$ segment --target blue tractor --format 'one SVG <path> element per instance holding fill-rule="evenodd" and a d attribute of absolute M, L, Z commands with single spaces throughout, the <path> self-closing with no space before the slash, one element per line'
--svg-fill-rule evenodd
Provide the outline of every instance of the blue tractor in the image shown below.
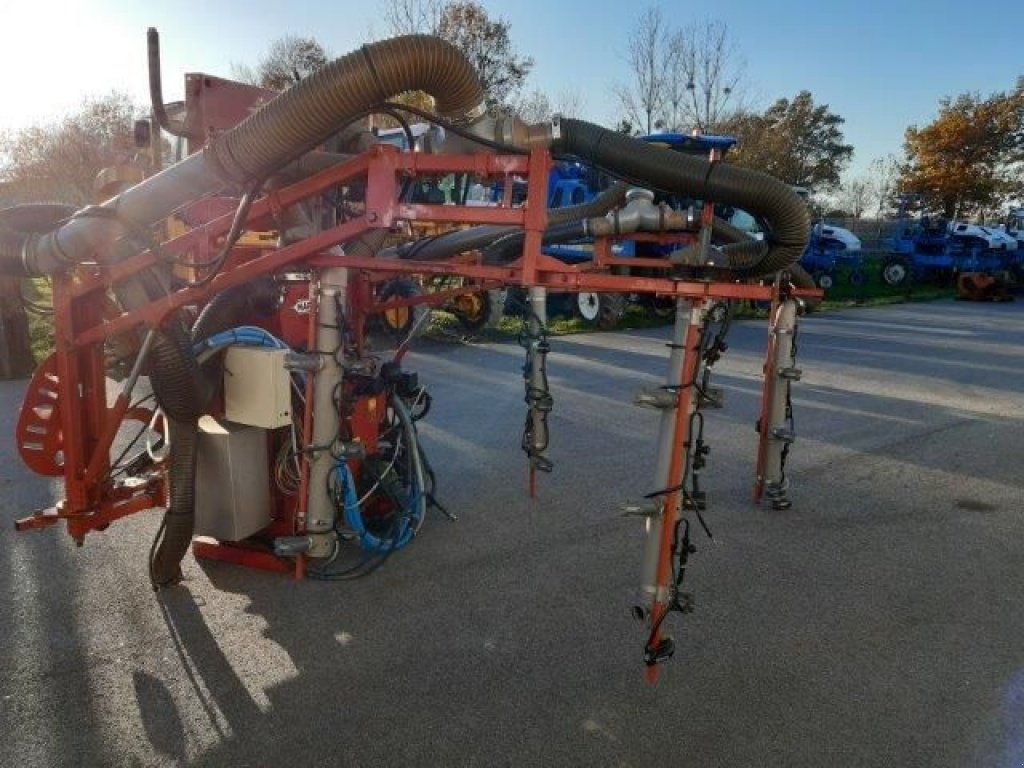
<path fill-rule="evenodd" d="M 914 220 L 910 211 L 923 203 L 920 195 L 902 195 L 900 201 L 896 230 L 885 242 L 888 252 L 883 263 L 882 280 L 890 285 L 900 285 L 910 279 L 940 279 L 951 278 L 957 274 L 984 272 L 1018 272 L 1024 253 L 1009 243 L 1009 238 L 1000 237 L 1001 233 L 979 225 L 955 222 L 950 224 L 941 218 L 933 218 L 925 214 Z"/>

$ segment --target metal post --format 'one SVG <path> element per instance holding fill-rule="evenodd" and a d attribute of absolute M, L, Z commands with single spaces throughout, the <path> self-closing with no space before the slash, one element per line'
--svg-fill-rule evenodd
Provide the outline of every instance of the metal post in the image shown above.
<path fill-rule="evenodd" d="M 795 366 L 794 341 L 797 324 L 798 304 L 796 299 L 784 298 L 773 304 L 773 322 L 770 330 L 769 349 L 766 363 L 762 413 L 758 425 L 760 433 L 757 474 L 754 492 L 755 503 L 759 503 L 766 496 L 775 510 L 789 509 L 791 503 L 787 497 L 788 484 L 785 479 L 784 466 L 786 447 L 795 440 L 789 410 L 791 382 L 800 379 L 800 372 Z"/>
<path fill-rule="evenodd" d="M 324 270 L 320 278 L 318 317 L 317 348 L 323 364 L 316 374 L 314 384 L 313 429 L 311 443 L 316 449 L 311 462 L 306 528 L 311 540 L 310 556 L 321 557 L 328 555 L 333 544 L 333 529 L 336 511 L 327 489 L 328 478 L 334 467 L 334 459 L 330 449 L 337 437 L 339 428 L 339 416 L 334 400 L 336 388 L 342 382 L 342 369 L 336 354 L 342 341 L 340 325 L 339 308 L 344 306 L 348 273 L 343 267 Z"/>
<path fill-rule="evenodd" d="M 707 309 L 706 301 L 678 299 L 665 391 L 676 394 L 672 403 L 662 409 L 659 431 L 655 484 L 657 490 L 667 489 L 666 493 L 659 497 L 661 507 L 646 517 L 642 580 L 642 596 L 652 606 L 646 617 L 651 627 L 656 625 L 671 599 L 672 549 L 675 525 L 680 513 L 682 498 L 681 488 L 688 468 L 686 460 L 690 418 L 696 407 L 695 379 L 700 357 L 700 335 Z M 655 682 L 658 676 L 658 666 L 647 666 L 648 681 Z M 655 646 L 660 640 L 660 629 L 651 640 Z"/>

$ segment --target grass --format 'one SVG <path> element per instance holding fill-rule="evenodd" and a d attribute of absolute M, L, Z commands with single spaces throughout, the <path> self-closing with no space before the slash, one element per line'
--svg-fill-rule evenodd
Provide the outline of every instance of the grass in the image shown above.
<path fill-rule="evenodd" d="M 33 355 L 37 363 L 41 362 L 52 352 L 54 343 L 52 315 L 35 312 L 28 312 L 28 320 L 30 343 Z M 24 297 L 35 304 L 47 307 L 52 305 L 52 290 L 50 282 L 43 278 L 34 278 L 23 281 L 22 288 Z"/>

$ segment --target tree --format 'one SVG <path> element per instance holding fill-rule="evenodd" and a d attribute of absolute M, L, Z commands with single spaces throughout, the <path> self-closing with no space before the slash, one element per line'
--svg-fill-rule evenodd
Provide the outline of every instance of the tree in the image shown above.
<path fill-rule="evenodd" d="M 439 26 L 442 11 L 445 6 L 444 0 L 389 0 L 384 7 L 383 14 L 385 22 L 391 34 L 398 35 L 425 33 L 435 33 Z"/>
<path fill-rule="evenodd" d="M 513 106 L 513 111 L 523 120 L 528 123 L 536 123 L 551 117 L 554 112 L 551 102 L 545 93 L 537 89 L 533 89 L 517 101 Z"/>
<path fill-rule="evenodd" d="M 714 132 L 730 114 L 736 104 L 743 68 L 729 39 L 727 26 L 721 21 L 710 20 L 673 31 L 665 22 L 659 8 L 649 7 L 639 17 L 628 43 L 627 62 L 632 78 L 629 85 L 618 84 L 613 90 L 626 120 L 648 133 L 658 129 L 683 132 L 694 130 L 704 133 Z"/>
<path fill-rule="evenodd" d="M 247 65 L 232 64 L 233 75 L 241 81 L 273 90 L 282 90 L 315 72 L 329 62 L 329 56 L 321 44 L 312 37 L 301 37 L 293 35 L 286 35 L 273 42 L 265 54 L 260 57 L 255 69 Z"/>
<path fill-rule="evenodd" d="M 82 205 L 94 202 L 94 182 L 100 170 L 132 159 L 136 153 L 133 134 L 135 108 L 125 93 L 112 93 L 103 97 L 87 99 L 79 110 L 53 123 L 32 126 L 0 138 L 0 181 L 4 181 L 8 196 L 20 201 L 51 201 Z"/>
<path fill-rule="evenodd" d="M 871 203 L 872 192 L 869 180 L 865 176 L 844 180 L 839 191 L 838 201 L 839 207 L 855 219 L 860 219 Z"/>
<path fill-rule="evenodd" d="M 896 156 L 890 153 L 884 156 L 876 158 L 870 163 L 869 168 L 868 180 L 871 198 L 876 207 L 876 218 L 880 220 L 885 216 L 886 211 L 897 205 L 900 192 L 900 175 L 901 171 L 900 164 Z"/>
<path fill-rule="evenodd" d="M 666 102 L 665 127 L 674 131 L 696 130 L 701 133 L 714 133 L 729 115 L 732 107 L 738 100 L 744 65 L 737 57 L 733 46 L 729 39 L 727 26 L 721 21 L 709 20 L 700 25 L 692 25 L 682 31 L 677 32 L 669 39 L 665 88 Z"/>
<path fill-rule="evenodd" d="M 648 7 L 640 16 L 628 41 L 627 63 L 632 77 L 630 85 L 616 85 L 613 91 L 624 113 L 623 121 L 639 127 L 649 134 L 654 130 L 656 118 L 662 113 L 666 98 L 665 77 L 665 63 L 668 45 L 664 21 L 660 9 L 656 7 Z"/>
<path fill-rule="evenodd" d="M 450 42 L 466 56 L 476 71 L 490 109 L 507 108 L 521 89 L 533 65 L 533 58 L 520 56 L 514 48 L 511 39 L 509 22 L 503 18 L 491 19 L 484 7 L 473 0 L 449 0 L 445 3 L 434 0 L 390 0 L 383 13 L 391 34 L 429 33 L 438 36 Z"/>
<path fill-rule="evenodd" d="M 815 105 L 810 91 L 800 91 L 792 101 L 785 98 L 779 99 L 762 114 L 743 112 L 731 117 L 722 127 L 725 132 L 734 134 L 741 140 L 732 155 L 733 162 L 768 173 L 792 185 L 803 187 L 812 192 L 835 187 L 839 184 L 841 171 L 853 156 L 853 146 L 844 143 L 841 127 L 845 119 L 829 111 L 828 105 Z"/>
<path fill-rule="evenodd" d="M 584 101 L 579 91 L 574 89 L 566 89 L 560 92 L 554 102 L 543 92 L 538 89 L 533 89 L 511 105 L 516 115 L 526 122 L 531 123 L 541 122 L 550 119 L 555 113 L 568 117 L 579 117 L 582 113 Z"/>
<path fill-rule="evenodd" d="M 900 179 L 905 190 L 924 195 L 932 207 L 942 210 L 947 218 L 988 209 L 1004 202 L 1020 188 L 1020 180 L 1010 175 L 1015 171 L 1019 175 L 1024 152 L 1024 77 L 1020 77 L 1013 91 L 995 93 L 986 99 L 974 92 L 940 100 L 939 116 L 926 127 L 909 126 L 905 134 L 905 165 Z"/>

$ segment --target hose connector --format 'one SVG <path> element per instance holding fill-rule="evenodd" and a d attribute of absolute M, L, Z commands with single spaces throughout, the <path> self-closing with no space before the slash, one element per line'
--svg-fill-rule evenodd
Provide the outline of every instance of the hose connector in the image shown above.
<path fill-rule="evenodd" d="M 533 124 L 528 124 L 515 115 L 492 116 L 488 115 L 476 121 L 470 129 L 473 134 L 487 141 L 509 146 L 522 150 L 529 150 L 535 148 L 549 148 L 560 136 L 560 117 L 556 115 L 547 121 Z"/>

